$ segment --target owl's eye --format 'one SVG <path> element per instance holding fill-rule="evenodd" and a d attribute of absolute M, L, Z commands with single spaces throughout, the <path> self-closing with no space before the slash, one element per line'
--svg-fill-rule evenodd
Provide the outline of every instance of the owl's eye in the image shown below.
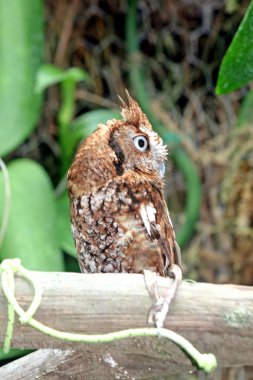
<path fill-rule="evenodd" d="M 145 136 L 138 136 L 133 139 L 135 147 L 140 151 L 142 152 L 146 151 L 146 150 L 148 146 L 148 142 Z"/>

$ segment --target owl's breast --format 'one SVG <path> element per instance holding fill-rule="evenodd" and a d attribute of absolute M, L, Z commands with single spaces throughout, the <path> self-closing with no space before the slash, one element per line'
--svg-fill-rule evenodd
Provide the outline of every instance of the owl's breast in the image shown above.
<path fill-rule="evenodd" d="M 150 269 L 157 270 L 157 265 L 152 262 L 159 261 L 160 268 L 160 248 L 150 241 L 140 216 L 140 199 L 146 196 L 146 190 L 141 190 L 135 191 L 129 186 L 111 182 L 108 186 L 102 187 L 95 192 L 88 195 L 84 195 L 76 199 L 72 203 L 71 217 L 72 221 L 72 232 L 76 244 L 80 266 L 83 272 L 141 272 L 145 269 Z"/>

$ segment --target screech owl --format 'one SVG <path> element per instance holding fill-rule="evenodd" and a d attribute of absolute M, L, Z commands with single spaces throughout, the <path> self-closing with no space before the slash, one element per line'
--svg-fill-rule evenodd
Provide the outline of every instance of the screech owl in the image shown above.
<path fill-rule="evenodd" d="M 154 131 L 146 116 L 142 111 L 136 101 L 127 93 L 127 104 L 122 100 L 122 114 L 123 120 L 111 120 L 105 124 L 99 124 L 97 130 L 82 142 L 68 172 L 68 189 L 71 206 L 71 215 L 72 231 L 78 254 L 78 258 L 81 270 L 86 273 L 103 272 L 119 272 L 142 273 L 145 268 L 166 277 L 172 264 L 180 265 L 180 251 L 176 241 L 175 234 L 163 194 L 163 180 L 167 155 L 167 150 L 161 138 Z"/>

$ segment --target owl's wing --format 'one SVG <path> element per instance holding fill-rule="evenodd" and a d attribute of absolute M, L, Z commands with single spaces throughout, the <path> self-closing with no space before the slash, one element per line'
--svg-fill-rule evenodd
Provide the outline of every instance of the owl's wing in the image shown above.
<path fill-rule="evenodd" d="M 177 243 L 174 230 L 169 214 L 165 200 L 160 192 L 155 192 L 155 196 L 152 196 L 149 202 L 143 202 L 140 208 L 140 213 L 143 223 L 148 234 L 152 242 L 157 242 L 161 246 L 164 260 L 164 267 L 165 273 L 171 265 L 176 264 L 181 268 L 181 258 L 180 249 Z"/>

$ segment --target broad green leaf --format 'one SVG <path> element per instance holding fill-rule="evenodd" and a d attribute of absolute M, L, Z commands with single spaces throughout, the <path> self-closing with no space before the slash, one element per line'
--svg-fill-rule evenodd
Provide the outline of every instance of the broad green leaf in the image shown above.
<path fill-rule="evenodd" d="M 237 117 L 237 124 L 236 122 L 237 127 L 241 127 L 249 125 L 253 125 L 253 111 L 252 113 L 253 105 L 253 90 L 250 90 L 245 97 L 241 106 L 240 109 L 239 113 Z"/>
<path fill-rule="evenodd" d="M 74 272 L 79 273 L 81 272 L 80 267 L 78 261 L 76 257 L 75 258 L 69 255 L 66 255 L 65 257 L 65 261 L 66 271 L 69 272 Z"/>
<path fill-rule="evenodd" d="M 219 95 L 231 92 L 245 85 L 253 79 L 253 2 L 251 2 L 245 15 L 237 31 L 231 44 L 228 49 L 222 62 L 218 77 L 218 81 L 216 89 L 216 93 Z"/>
<path fill-rule="evenodd" d="M 67 70 L 63 70 L 53 65 L 46 64 L 48 65 L 42 65 L 38 73 L 36 83 L 36 92 L 39 93 L 43 92 L 47 88 L 52 85 L 66 81 L 70 81 L 76 83 L 82 80 L 88 80 L 88 75 L 84 71 L 79 68 L 71 68 Z"/>
<path fill-rule="evenodd" d="M 6 155 L 14 149 L 27 138 L 35 126 L 40 113 L 41 97 L 35 94 L 35 80 L 37 71 L 40 66 L 42 61 L 43 41 L 43 11 L 42 0 L 10 0 L 6 1 L 0 1 L 0 107 L 0 156 Z"/>
<path fill-rule="evenodd" d="M 109 120 L 114 118 L 117 119 L 122 119 L 120 112 L 115 110 L 99 109 L 87 112 L 77 118 L 72 122 L 71 129 L 71 135 L 74 136 L 75 140 L 77 139 L 89 137 L 88 136 L 97 129 L 98 124 L 105 123 Z"/>
<path fill-rule="evenodd" d="M 33 270 L 48 271 L 64 271 L 63 258 L 58 246 L 56 219 L 55 201 L 52 186 L 49 177 L 43 168 L 35 162 L 27 159 L 19 159 L 12 162 L 8 167 L 10 177 L 11 193 L 11 202 L 9 220 L 2 246 L 0 248 L 0 259 L 19 257 L 23 265 L 29 269 Z M 2 216 L 4 207 L 3 176 L 0 174 L 0 217 Z"/>
<path fill-rule="evenodd" d="M 8 353 L 4 353 L 2 349 L 0 349 L 0 362 L 4 360 L 9 360 L 14 358 L 23 356 L 28 354 L 32 352 L 31 350 L 11 349 Z"/>
<path fill-rule="evenodd" d="M 75 247 L 74 242 L 71 231 L 70 214 L 70 208 L 68 195 L 66 190 L 56 201 L 57 203 L 57 217 L 58 239 L 58 243 L 60 248 L 67 253 L 75 257 L 77 256 Z"/>
<path fill-rule="evenodd" d="M 76 148 L 79 142 L 88 136 L 97 129 L 98 124 L 105 123 L 109 120 L 114 118 L 117 119 L 121 119 L 121 115 L 119 111 L 113 110 L 101 109 L 97 109 L 99 110 L 95 110 L 87 112 L 75 119 L 71 124 L 69 130 L 68 147 L 69 157 L 73 156 Z"/>

